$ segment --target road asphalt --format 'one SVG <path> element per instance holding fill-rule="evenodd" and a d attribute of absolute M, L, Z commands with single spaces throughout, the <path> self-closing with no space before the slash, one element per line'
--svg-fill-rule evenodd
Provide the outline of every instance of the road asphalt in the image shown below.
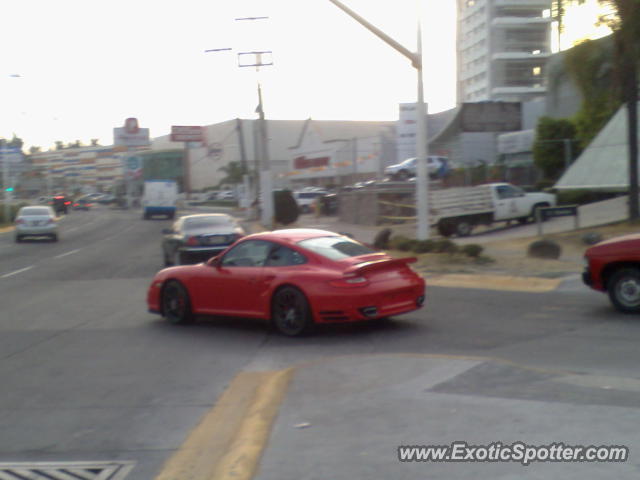
<path fill-rule="evenodd" d="M 465 288 L 428 286 L 425 311 L 442 308 L 417 326 L 401 317 L 376 331 L 376 336 L 349 334 L 306 339 L 275 339 L 255 357 L 243 338 L 262 345 L 268 341 L 237 329 L 206 331 L 170 329 L 159 320 L 147 325 L 112 301 L 116 297 L 123 305 L 135 291 L 131 304 L 138 305 L 138 280 L 153 275 L 157 253 L 145 243 L 132 240 L 152 227 L 159 232 L 161 225 L 143 224 L 138 215 L 129 223 L 106 215 L 93 221 L 103 222 L 112 234 L 123 232 L 134 249 L 122 271 L 115 272 L 116 245 L 107 244 L 99 256 L 88 254 L 103 239 L 97 234 L 68 251 L 51 244 L 51 259 L 25 257 L 43 264 L 24 273 L 33 282 L 59 274 L 58 262 L 81 271 L 73 284 L 54 283 L 57 288 L 87 288 L 90 280 L 106 285 L 106 277 L 118 276 L 118 290 L 107 296 L 91 288 L 82 294 L 95 297 L 92 314 L 76 312 L 78 301 L 60 306 L 48 296 L 31 300 L 53 305 L 63 312 L 60 322 L 87 317 L 94 323 L 74 327 L 77 336 L 95 335 L 95 342 L 80 342 L 69 354 L 80 359 L 93 355 L 95 364 L 114 363 L 114 372 L 130 371 L 125 388 L 104 392 L 129 407 L 127 395 L 144 396 L 140 386 L 151 380 L 133 375 L 138 364 L 161 362 L 167 374 L 146 389 L 153 393 L 164 382 L 175 388 L 175 403 L 157 405 L 159 393 L 150 394 L 138 416 L 153 417 L 159 432 L 177 432 L 204 408 L 208 409 L 155 477 L 160 480 L 243 479 L 269 480 L 424 479 L 543 479 L 639 478 L 637 418 L 640 407 L 640 384 L 633 361 L 623 362 L 635 351 L 640 331 L 633 320 L 606 322 L 598 317 L 610 315 L 606 306 L 592 308 L 586 287 L 561 298 L 562 285 L 551 302 L 544 292 L 493 295 L 476 289 L 473 299 L 465 298 Z M 400 446 L 448 446 L 461 441 L 480 453 L 522 444 L 546 457 L 540 447 L 627 446 L 631 454 L 625 462 L 577 462 L 535 461 L 526 466 L 516 457 L 509 461 L 408 461 L 400 456 Z M 34 431 L 52 419 L 42 392 L 29 384 L 38 371 L 44 380 L 64 370 L 65 364 L 19 364 L 21 346 L 11 344 L 8 330 L 3 348 L 14 356 L 13 364 L 6 360 L 6 394 L 16 406 L 4 413 L 4 424 L 10 424 L 20 403 L 34 403 Z M 370 243 L 380 227 L 341 224 L 335 218 L 304 215 L 297 225 L 349 233 Z M 579 209 L 582 227 L 625 218 L 624 198 Z M 116 324 L 127 328 L 126 350 L 136 353 L 131 361 L 100 354 L 112 343 L 123 338 L 96 336 Z M 86 410 L 86 430 L 78 430 L 77 437 L 57 439 L 58 444 L 81 443 L 105 410 L 78 405 Z M 535 235 L 535 224 L 470 237 L 476 243 L 488 237 Z M 79 397 L 78 384 L 87 390 L 100 379 L 88 374 L 58 388 Z M 475 356 L 457 354 L 454 340 L 437 349 L 441 337 L 477 344 Z M 205 388 L 194 408 L 193 390 L 181 386 L 192 373 Z M 573 229 L 573 218 L 558 218 L 545 223 L 545 231 Z M 26 268 L 8 257 L 5 277 L 16 281 Z M 172 342 L 169 356 L 153 356 L 160 336 Z M 128 458 L 144 455 L 144 443 L 133 437 Z M 35 329 L 39 322 L 49 329 L 50 318 L 27 317 L 25 328 Z M 125 479 L 149 480 L 149 471 L 135 467 Z M 469 338 L 470 325 L 483 327 L 489 335 L 482 339 Z M 374 341 L 386 347 L 401 333 L 404 341 L 394 349 L 375 348 Z M 210 363 L 208 355 L 217 349 L 226 354 L 223 362 Z M 349 353 L 327 353 L 341 339 Z M 218 369 L 220 378 L 233 378 L 225 386 L 210 382 Z M 22 283 L 6 289 L 18 302 Z M 175 438 L 157 435 L 168 452 Z M 92 225 L 78 222 L 67 238 Z M 204 398 L 211 393 L 218 399 L 210 411 Z M 483 317 L 484 308 L 497 312 L 491 320 Z M 582 324 L 576 317 L 584 312 L 588 317 Z M 58 402 L 69 409 L 64 394 Z M 20 391 L 18 381 L 30 380 Z M 424 337 L 411 333 L 419 327 Z M 511 341 L 499 341 L 507 332 Z M 530 305 L 545 303 L 538 311 Z M 526 325 L 536 329 L 521 333 Z M 562 356 L 562 368 L 554 363 Z"/>
<path fill-rule="evenodd" d="M 542 367 L 543 351 L 518 363 L 497 357 L 414 354 L 408 353 L 329 357 L 296 364 L 252 363 L 241 374 L 266 374 L 265 383 L 273 376 L 287 377 L 275 390 L 257 384 L 250 395 L 249 406 L 211 478 L 272 480 L 293 479 L 323 480 L 328 479 L 543 479 L 639 478 L 640 461 L 635 454 L 640 447 L 635 420 L 640 403 L 640 380 L 623 375 L 597 374 L 589 370 Z M 516 456 L 510 461 L 401 461 L 400 446 L 448 446 L 460 441 L 470 446 L 505 450 L 514 445 L 524 444 L 532 451 L 555 445 L 556 451 L 567 446 L 627 446 L 631 457 L 625 462 L 551 462 L 542 450 L 540 460 L 525 466 Z M 626 197 L 621 197 L 579 208 L 579 225 L 586 228 L 626 218 Z M 319 228 L 351 234 L 360 241 L 371 243 L 381 227 L 341 223 L 337 218 L 303 215 L 297 223 L 299 227 Z M 473 235 L 470 240 L 480 243 L 489 239 L 536 236 L 537 226 L 532 224 L 511 229 L 494 229 L 483 235 Z M 560 232 L 575 229 L 574 218 L 557 218 L 544 223 L 544 232 Z M 232 384 L 214 411 L 235 398 L 247 400 L 247 393 L 236 393 Z M 439 293 L 428 287 L 428 296 Z M 551 312 L 560 320 L 563 312 Z M 410 232 L 411 226 L 398 228 Z"/>

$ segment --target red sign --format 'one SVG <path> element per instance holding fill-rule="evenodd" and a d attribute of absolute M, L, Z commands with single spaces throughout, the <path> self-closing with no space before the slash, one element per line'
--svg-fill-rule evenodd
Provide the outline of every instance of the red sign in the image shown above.
<path fill-rule="evenodd" d="M 317 167 L 328 166 L 330 158 L 328 157 L 308 158 L 304 156 L 296 157 L 293 161 L 295 169 L 303 169 Z"/>
<path fill-rule="evenodd" d="M 188 142 L 203 142 L 203 130 L 201 126 L 172 126 L 171 135 L 171 141 Z"/>

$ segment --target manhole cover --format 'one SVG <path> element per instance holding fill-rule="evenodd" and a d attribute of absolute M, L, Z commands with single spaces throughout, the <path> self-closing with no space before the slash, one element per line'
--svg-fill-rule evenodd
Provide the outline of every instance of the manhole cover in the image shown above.
<path fill-rule="evenodd" d="M 122 480 L 130 472 L 134 465 L 134 462 L 38 462 L 36 463 L 30 462 L 28 463 L 0 463 L 0 480 Z"/>

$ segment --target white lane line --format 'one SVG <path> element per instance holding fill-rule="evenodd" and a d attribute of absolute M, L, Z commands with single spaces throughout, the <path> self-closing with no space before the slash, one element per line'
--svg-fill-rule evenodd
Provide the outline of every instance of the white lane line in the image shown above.
<path fill-rule="evenodd" d="M 53 258 L 62 258 L 69 255 L 79 252 L 81 249 L 79 248 L 56 256 Z"/>
<path fill-rule="evenodd" d="M 0 276 L 0 278 L 5 278 L 10 277 L 29 270 L 33 268 L 33 266 L 29 266 L 24 268 L 23 268 Z"/>

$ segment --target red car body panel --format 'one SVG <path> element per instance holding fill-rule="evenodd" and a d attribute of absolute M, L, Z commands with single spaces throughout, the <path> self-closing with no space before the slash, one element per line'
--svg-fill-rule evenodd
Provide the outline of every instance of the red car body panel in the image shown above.
<path fill-rule="evenodd" d="M 607 273 L 614 270 L 617 266 L 628 265 L 640 266 L 640 234 L 632 234 L 610 239 L 599 243 L 589 248 L 585 253 L 585 257 L 589 263 L 583 274 L 583 280 L 585 284 L 598 291 L 606 291 L 606 285 Z"/>
<path fill-rule="evenodd" d="M 394 259 L 382 252 L 335 260 L 330 259 L 299 246 L 299 241 L 320 236 L 340 236 L 336 233 L 317 230 L 295 229 L 249 235 L 243 238 L 216 257 L 221 259 L 227 251 L 242 242 L 252 239 L 264 240 L 285 246 L 302 254 L 307 260 L 305 264 L 283 266 L 227 267 L 205 263 L 164 269 L 157 273 L 148 291 L 148 307 L 151 312 L 161 313 L 161 290 L 166 281 L 173 279 L 180 281 L 188 290 L 193 311 L 197 314 L 248 317 L 269 319 L 271 315 L 271 300 L 275 291 L 284 285 L 293 285 L 304 293 L 311 307 L 314 322 L 321 323 L 358 321 L 406 313 L 420 308 L 424 299 L 425 281 L 407 265 L 416 259 Z M 375 306 L 377 315 L 364 315 L 361 309 Z M 344 280 L 353 277 L 364 278 L 363 283 L 350 284 Z"/>

